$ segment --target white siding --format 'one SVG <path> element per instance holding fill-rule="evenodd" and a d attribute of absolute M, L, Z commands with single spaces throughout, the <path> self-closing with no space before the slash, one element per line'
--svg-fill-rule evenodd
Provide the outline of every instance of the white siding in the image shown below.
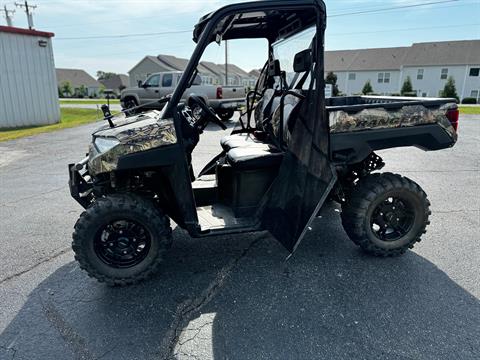
<path fill-rule="evenodd" d="M 337 84 L 341 92 L 347 95 L 360 94 L 366 82 L 370 80 L 374 93 L 379 94 L 386 95 L 398 92 L 398 85 L 400 74 L 399 70 L 379 70 L 377 71 L 350 71 L 334 72 L 337 76 Z M 378 73 L 390 73 L 390 79 L 388 83 L 378 83 Z M 349 74 L 355 74 L 355 80 L 349 80 Z"/>
<path fill-rule="evenodd" d="M 60 119 L 60 110 L 59 105 L 52 45 L 51 39 L 35 36 L 0 32 L 0 128 L 4 128 L 50 124 L 57 123 Z M 47 41 L 47 47 L 39 47 L 39 40 Z"/>
<path fill-rule="evenodd" d="M 370 80 L 375 93 L 385 95 L 400 93 L 401 88 L 405 79 L 410 76 L 414 90 L 420 96 L 424 95 L 430 97 L 435 97 L 439 96 L 439 91 L 443 90 L 447 79 L 441 79 L 442 69 L 448 69 L 448 77 L 453 76 L 456 85 L 457 93 L 460 99 L 471 96 L 472 91 L 477 91 L 480 95 L 480 76 L 469 76 L 470 68 L 480 68 L 480 65 L 471 65 L 451 66 L 446 65 L 444 66 L 427 66 L 405 67 L 400 71 L 396 70 L 354 71 L 342 71 L 334 72 L 337 76 L 337 84 L 341 92 L 347 95 L 359 94 L 367 80 Z M 390 72 L 390 83 L 378 83 L 378 75 L 380 73 Z M 418 69 L 423 69 L 423 79 L 417 79 Z M 355 80 L 349 80 L 349 74 L 355 73 Z"/>
<path fill-rule="evenodd" d="M 129 79 L 131 87 L 135 87 L 138 85 L 138 81 L 145 81 L 148 76 L 153 73 L 159 72 L 172 71 L 172 68 L 163 67 L 160 65 L 145 57 L 142 61 L 129 71 Z"/>
<path fill-rule="evenodd" d="M 448 69 L 448 74 L 447 78 L 451 76 L 454 78 L 458 96 L 462 99 L 465 97 L 469 97 L 472 89 L 476 87 L 480 88 L 480 77 L 469 77 L 468 73 L 470 66 L 463 65 L 459 66 L 446 65 L 444 66 L 427 66 L 405 67 L 403 70 L 403 77 L 404 79 L 409 75 L 412 81 L 413 89 L 418 92 L 419 97 L 423 93 L 430 97 L 436 97 L 439 95 L 439 91 L 443 90 L 447 79 L 441 79 L 441 75 L 442 69 Z M 417 79 L 418 69 L 424 69 L 423 79 Z"/>

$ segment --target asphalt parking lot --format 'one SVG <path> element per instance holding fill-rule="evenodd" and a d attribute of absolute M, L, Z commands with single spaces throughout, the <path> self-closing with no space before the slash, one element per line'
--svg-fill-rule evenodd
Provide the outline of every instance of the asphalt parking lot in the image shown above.
<path fill-rule="evenodd" d="M 387 164 L 385 171 L 400 173 L 418 182 L 426 190 L 432 204 L 431 224 L 421 243 L 401 258 L 383 259 L 366 256 L 348 239 L 341 226 L 336 205 L 326 206 L 294 256 L 286 263 L 287 252 L 266 233 L 217 237 L 201 241 L 190 239 L 183 230 L 174 229 L 174 243 L 159 273 L 148 282 L 128 288 L 109 288 L 89 278 L 74 262 L 70 246 L 72 228 L 82 209 L 70 198 L 67 186 L 67 164 L 81 159 L 87 149 L 94 124 L 0 144 L 0 359 L 271 359 L 480 359 L 480 158 L 480 116 L 463 116 L 460 121 L 459 143 L 452 149 L 426 153 L 417 149 L 398 149 L 381 152 Z M 225 133 L 211 126 L 203 135 L 201 143 L 194 154 L 196 171 L 217 152 L 219 140 Z"/>

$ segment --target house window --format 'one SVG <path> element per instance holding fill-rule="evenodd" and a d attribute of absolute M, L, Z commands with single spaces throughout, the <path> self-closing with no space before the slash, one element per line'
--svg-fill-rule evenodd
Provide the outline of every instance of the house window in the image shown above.
<path fill-rule="evenodd" d="M 390 73 L 378 73 L 378 83 L 390 83 Z"/>
<path fill-rule="evenodd" d="M 162 87 L 171 87 L 172 85 L 173 79 L 173 75 L 171 74 L 164 74 L 162 78 Z"/>
<path fill-rule="evenodd" d="M 417 74 L 417 80 L 423 80 L 424 74 L 424 69 L 418 69 Z"/>
<path fill-rule="evenodd" d="M 390 83 L 390 73 L 385 73 L 384 76 L 384 83 Z"/>
<path fill-rule="evenodd" d="M 480 75 L 480 68 L 470 68 L 469 76 L 476 77 Z"/>
<path fill-rule="evenodd" d="M 356 80 L 356 73 L 349 73 L 348 78 L 348 80 Z"/>
<path fill-rule="evenodd" d="M 448 68 L 443 68 L 441 71 L 441 79 L 443 79 L 443 80 L 447 79 L 448 75 Z"/>
<path fill-rule="evenodd" d="M 471 93 L 471 97 L 477 99 L 478 99 L 479 93 L 479 91 L 477 90 L 472 90 Z"/>

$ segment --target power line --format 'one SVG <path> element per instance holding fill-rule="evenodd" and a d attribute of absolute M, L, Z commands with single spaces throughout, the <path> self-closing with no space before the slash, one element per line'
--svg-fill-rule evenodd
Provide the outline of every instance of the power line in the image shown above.
<path fill-rule="evenodd" d="M 458 2 L 461 0 L 441 0 L 443 1 L 438 1 L 425 3 L 406 5 L 393 7 L 374 9 L 370 10 L 366 10 L 351 12 L 342 13 L 330 15 L 327 17 L 337 17 L 353 15 L 357 15 L 382 12 L 400 9 L 402 9 L 420 7 L 424 6 L 440 4 Z"/>
<path fill-rule="evenodd" d="M 120 38 L 136 37 L 149 36 L 153 36 L 164 35 L 184 33 L 190 32 L 193 30 L 179 30 L 177 31 L 171 31 L 151 33 L 147 33 L 127 34 L 105 35 L 96 36 L 80 37 L 70 37 L 58 38 L 55 40 L 84 40 L 97 39 Z"/>
<path fill-rule="evenodd" d="M 337 33 L 330 34 L 329 35 L 327 30 L 327 36 L 342 36 L 362 34 L 373 34 L 391 32 L 401 31 L 422 30 L 433 29 L 452 28 L 476 26 L 480 26 L 480 23 L 473 23 L 469 24 L 456 24 L 439 26 L 435 26 L 410 28 L 401 28 L 385 30 L 366 31 L 362 32 Z"/>

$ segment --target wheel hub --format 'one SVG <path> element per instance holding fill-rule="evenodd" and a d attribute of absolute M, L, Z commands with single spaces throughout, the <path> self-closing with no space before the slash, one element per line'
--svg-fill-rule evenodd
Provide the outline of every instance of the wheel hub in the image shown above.
<path fill-rule="evenodd" d="M 100 230 L 95 239 L 94 248 L 97 255 L 103 262 L 110 266 L 117 268 L 128 268 L 136 265 L 145 259 L 150 249 L 151 243 L 151 237 L 146 228 L 138 223 L 130 220 L 119 220 L 108 224 Z"/>
<path fill-rule="evenodd" d="M 371 223 L 371 228 L 376 237 L 384 241 L 394 241 L 398 240 L 407 234 L 413 225 L 415 214 L 412 206 L 404 199 L 397 197 L 388 197 L 375 208 L 372 214 Z"/>

